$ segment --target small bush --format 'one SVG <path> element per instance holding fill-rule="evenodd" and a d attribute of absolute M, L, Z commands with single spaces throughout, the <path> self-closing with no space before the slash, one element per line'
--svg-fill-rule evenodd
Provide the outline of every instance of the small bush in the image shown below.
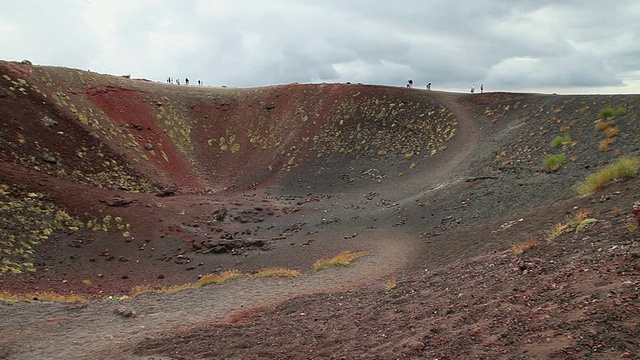
<path fill-rule="evenodd" d="M 614 116 L 614 109 L 612 108 L 605 108 L 600 111 L 600 116 L 603 118 L 609 118 Z"/>
<path fill-rule="evenodd" d="M 565 136 L 558 136 L 552 140 L 550 146 L 555 148 L 556 147 L 560 145 L 564 146 L 567 145 L 571 144 L 572 140 L 570 135 L 568 134 L 563 135 Z"/>
<path fill-rule="evenodd" d="M 626 115 L 627 111 L 626 108 L 622 107 L 619 107 L 614 110 L 614 116 L 622 116 Z"/>
<path fill-rule="evenodd" d="M 620 159 L 617 161 L 604 167 L 595 173 L 588 175 L 586 179 L 576 184 L 575 189 L 579 196 L 586 196 L 594 193 L 611 182 L 620 179 L 629 178 L 637 176 L 640 163 L 640 158 L 634 157 L 626 157 Z"/>
<path fill-rule="evenodd" d="M 550 241 L 554 240 L 556 238 L 562 234 L 567 231 L 568 226 L 567 224 L 559 223 L 556 224 L 552 226 L 550 235 L 548 239 Z"/>
<path fill-rule="evenodd" d="M 574 232 L 581 232 L 585 230 L 589 225 L 597 221 L 596 219 L 590 217 L 592 212 L 589 210 L 582 210 L 577 212 L 572 219 L 565 223 L 559 223 L 554 225 L 551 230 L 550 236 L 548 237 L 548 241 L 552 241 L 556 238 L 564 233 Z"/>
<path fill-rule="evenodd" d="M 581 232 L 585 230 L 587 226 L 597 221 L 595 220 L 597 219 L 589 218 L 581 221 L 576 224 L 575 229 L 576 232 Z"/>
<path fill-rule="evenodd" d="M 545 171 L 554 171 L 560 168 L 560 167 L 566 160 L 566 155 L 564 154 L 558 154 L 554 155 L 551 155 L 547 157 L 544 161 L 544 167 Z"/>
<path fill-rule="evenodd" d="M 329 260 L 323 259 L 319 260 L 314 263 L 314 268 L 318 271 L 324 269 L 328 267 L 337 266 L 346 266 L 350 264 L 354 260 L 358 258 L 367 254 L 366 252 L 354 252 L 346 251 L 342 253 Z"/>
<path fill-rule="evenodd" d="M 603 118 L 608 118 L 616 116 L 624 116 L 627 112 L 626 108 L 622 107 L 619 107 L 615 109 L 611 108 L 606 108 L 600 111 L 600 116 Z"/>

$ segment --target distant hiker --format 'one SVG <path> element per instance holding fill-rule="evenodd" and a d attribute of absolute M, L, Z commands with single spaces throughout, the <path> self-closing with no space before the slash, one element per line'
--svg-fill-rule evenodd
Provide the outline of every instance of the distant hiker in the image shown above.
<path fill-rule="evenodd" d="M 431 88 L 431 83 L 428 83 L 426 86 L 426 87 L 429 91 Z"/>
<path fill-rule="evenodd" d="M 481 93 L 483 93 L 484 89 L 483 85 L 482 83 L 480 87 Z"/>
<path fill-rule="evenodd" d="M 470 91 L 472 93 L 476 92 L 475 91 L 475 86 L 473 83 Z"/>
<path fill-rule="evenodd" d="M 413 80 L 411 79 L 409 79 L 407 84 L 406 86 L 407 88 L 411 88 L 413 85 Z"/>
<path fill-rule="evenodd" d="M 167 79 L 167 83 L 170 83 L 171 81 L 171 77 L 168 77 Z"/>
<path fill-rule="evenodd" d="M 201 86 L 202 84 L 201 80 L 198 80 L 198 85 Z"/>
<path fill-rule="evenodd" d="M 175 80 L 177 85 L 181 85 L 180 84 L 179 78 L 176 78 Z"/>
<path fill-rule="evenodd" d="M 189 85 L 189 79 L 187 78 L 185 78 L 185 85 Z"/>

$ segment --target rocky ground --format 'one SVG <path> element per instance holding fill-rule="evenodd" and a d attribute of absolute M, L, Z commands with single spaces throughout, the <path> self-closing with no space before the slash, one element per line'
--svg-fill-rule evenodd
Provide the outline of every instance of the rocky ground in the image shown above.
<path fill-rule="evenodd" d="M 587 197 L 578 197 L 572 187 L 590 173 L 619 158 L 640 155 L 638 95 L 598 95 L 570 96 L 508 93 L 464 94 L 353 84 L 289 85 L 255 89 L 232 89 L 169 85 L 73 70 L 0 62 L 0 169 L 3 265 L 0 286 L 4 298 L 23 298 L 0 305 L 0 355 L 12 359 L 301 359 L 640 358 L 638 222 L 632 213 L 640 188 L 639 178 L 620 180 Z M 151 289 L 195 282 L 202 276 L 230 270 L 240 270 L 245 276 L 220 284 L 170 294 L 150 292 L 132 297 L 134 287 Z M 368 253 L 348 266 L 315 271 L 313 263 L 345 251 Z M 300 271 L 295 278 L 249 276 L 273 266 Z M 584 225 L 549 240 L 555 225 L 570 223 L 582 215 Z M 567 160 L 556 170 L 545 170 L 542 163 L 549 155 L 565 154 Z M 46 292 L 88 299 L 72 303 L 45 302 Z M 609 119 L 602 119 L 602 109 L 625 109 Z M 569 135 L 552 147 L 555 137 Z"/>

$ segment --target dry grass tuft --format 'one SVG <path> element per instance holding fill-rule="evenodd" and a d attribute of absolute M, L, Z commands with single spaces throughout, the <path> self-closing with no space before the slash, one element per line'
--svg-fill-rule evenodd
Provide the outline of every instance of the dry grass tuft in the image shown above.
<path fill-rule="evenodd" d="M 625 157 L 604 167 L 595 173 L 591 174 L 583 181 L 576 184 L 575 189 L 579 196 L 584 196 L 591 195 L 611 182 L 620 179 L 629 178 L 637 176 L 640 163 L 640 158 L 634 157 Z"/>
<path fill-rule="evenodd" d="M 599 143 L 598 148 L 601 151 L 609 151 L 612 144 L 615 143 L 615 140 L 611 138 L 608 138 L 603 140 Z"/>
<path fill-rule="evenodd" d="M 225 271 L 219 274 L 208 274 L 201 277 L 197 282 L 165 287 L 152 288 L 146 285 L 142 285 L 133 287 L 130 292 L 131 297 L 146 293 L 174 293 L 186 290 L 194 289 L 213 284 L 217 284 L 241 277 L 257 277 L 255 278 L 276 276 L 279 277 L 295 277 L 301 275 L 300 271 L 283 268 L 269 268 L 267 269 L 263 269 L 253 274 L 243 273 L 238 270 L 231 270 Z"/>
<path fill-rule="evenodd" d="M 217 284 L 225 282 L 239 277 L 248 276 L 244 274 L 237 270 L 228 270 L 218 274 L 208 274 L 201 277 L 198 282 L 196 282 L 195 287 L 202 287 L 211 284 Z"/>
<path fill-rule="evenodd" d="M 533 249 L 539 245 L 540 241 L 535 237 L 531 237 L 525 241 L 524 242 L 513 245 L 512 250 L 512 254 L 515 256 L 519 256 Z"/>
<path fill-rule="evenodd" d="M 345 251 L 331 259 L 327 260 L 328 259 L 323 259 L 319 260 L 314 263 L 314 269 L 317 271 L 324 269 L 328 267 L 339 266 L 346 266 L 350 264 L 354 260 L 362 256 L 367 255 L 367 252 L 357 252 Z"/>
<path fill-rule="evenodd" d="M 267 269 L 263 269 L 252 275 L 252 276 L 257 277 L 296 277 L 300 275 L 300 271 L 283 268 L 269 268 Z"/>
<path fill-rule="evenodd" d="M 397 281 L 394 279 L 389 279 L 385 284 L 385 291 L 388 292 L 396 288 L 397 286 Z"/>
<path fill-rule="evenodd" d="M 615 120 L 612 120 L 606 121 L 599 120 L 595 122 L 595 130 L 598 131 L 604 131 L 609 128 L 614 127 L 616 124 Z"/>
<path fill-rule="evenodd" d="M 610 127 L 603 131 L 603 134 L 608 138 L 612 138 L 618 135 L 620 131 L 619 130 L 619 129 L 614 127 Z"/>
<path fill-rule="evenodd" d="M 136 286 L 131 289 L 131 295 L 135 296 L 150 292 L 157 293 L 174 293 L 186 290 L 194 289 L 206 286 L 212 284 L 217 284 L 236 278 L 248 275 L 236 270 L 230 270 L 217 274 L 208 274 L 201 277 L 197 282 L 165 287 L 153 288 L 146 285 Z"/>
<path fill-rule="evenodd" d="M 2 291 L 4 292 L 0 292 L 0 301 L 8 302 L 25 301 L 53 302 L 65 302 L 69 303 L 84 302 L 88 300 L 87 298 L 77 295 L 65 295 L 59 294 L 52 292 L 48 292 L 25 294 L 20 295 L 18 294 L 12 294 L 6 291 Z"/>

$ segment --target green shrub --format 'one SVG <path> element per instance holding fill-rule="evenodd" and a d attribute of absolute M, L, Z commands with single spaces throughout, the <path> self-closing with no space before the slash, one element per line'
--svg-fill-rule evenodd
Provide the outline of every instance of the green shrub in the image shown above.
<path fill-rule="evenodd" d="M 557 154 L 555 155 L 551 155 L 544 159 L 544 169 L 547 171 L 554 171 L 560 168 L 560 167 L 566 160 L 566 155 L 564 154 Z"/>
<path fill-rule="evenodd" d="M 563 135 L 565 136 L 558 136 L 553 139 L 550 145 L 550 146 L 555 148 L 556 147 L 560 145 L 564 145 L 563 146 L 571 144 L 571 142 L 572 140 L 570 135 L 568 134 Z"/>
<path fill-rule="evenodd" d="M 600 116 L 605 119 L 608 118 L 616 116 L 624 116 L 627 112 L 626 108 L 622 107 L 619 107 L 615 109 L 611 108 L 606 108 L 600 111 Z"/>
<path fill-rule="evenodd" d="M 640 158 L 634 157 L 626 157 L 620 159 L 617 161 L 604 167 L 595 173 L 588 175 L 586 179 L 576 184 L 575 189 L 579 196 L 586 196 L 594 193 L 612 181 L 619 179 L 628 178 L 637 176 L 640 163 Z"/>
<path fill-rule="evenodd" d="M 605 108 L 600 111 L 600 116 L 603 118 L 609 118 L 614 116 L 614 109 L 612 108 Z"/>
<path fill-rule="evenodd" d="M 626 108 L 622 107 L 621 107 L 614 109 L 614 116 L 622 116 L 626 115 L 627 111 Z"/>

